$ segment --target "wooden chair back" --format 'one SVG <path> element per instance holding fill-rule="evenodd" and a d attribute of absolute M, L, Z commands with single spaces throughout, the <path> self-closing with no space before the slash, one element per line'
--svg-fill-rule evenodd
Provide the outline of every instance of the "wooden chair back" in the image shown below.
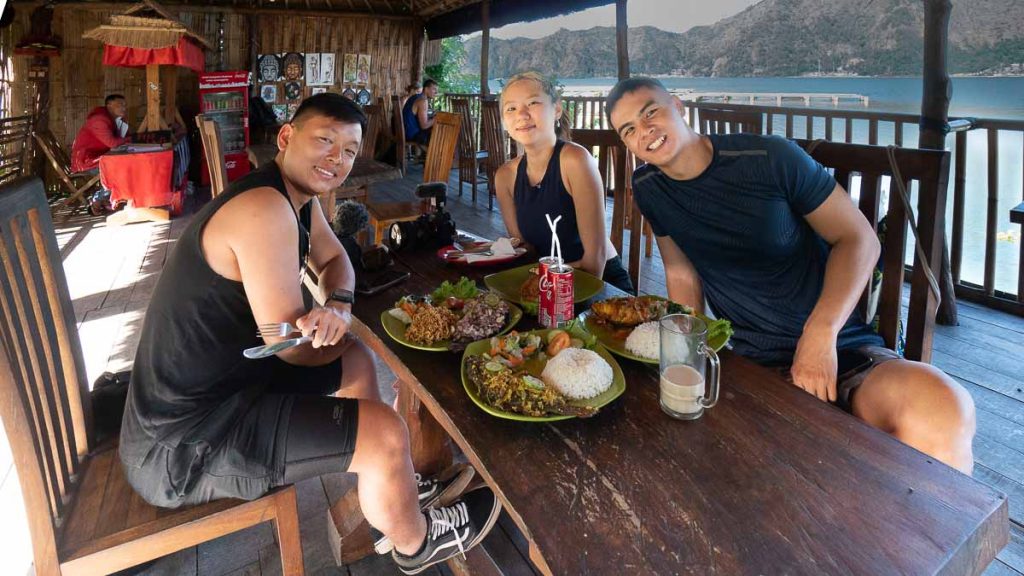
<path fill-rule="evenodd" d="M 699 132 L 703 134 L 719 134 L 740 133 L 763 134 L 763 117 L 761 113 L 757 112 L 724 108 L 712 108 L 700 107 L 698 111 L 700 128 Z"/>
<path fill-rule="evenodd" d="M 613 245 L 623 258 L 627 260 L 627 255 L 623 252 L 624 234 L 626 230 L 630 230 L 630 239 L 627 269 L 635 287 L 639 287 L 641 260 L 642 232 L 645 228 L 642 217 L 634 207 L 631 189 L 632 168 L 635 164 L 632 154 L 628 151 L 614 130 L 606 129 L 578 129 L 571 132 L 573 141 L 596 154 L 599 174 L 604 187 L 605 196 L 613 197 L 613 204 L 610 237 Z"/>
<path fill-rule="evenodd" d="M 46 129 L 34 132 L 33 136 L 39 148 L 44 154 L 59 177 L 62 181 L 66 180 L 71 181 L 68 177 L 72 174 L 70 158 L 66 150 L 60 144 L 52 133 Z"/>
<path fill-rule="evenodd" d="M 459 155 L 464 158 L 470 158 L 474 156 L 477 149 L 475 135 L 474 126 L 470 110 L 469 100 L 464 98 L 452 98 L 450 101 L 453 113 L 458 115 L 461 119 L 461 123 L 458 144 Z"/>
<path fill-rule="evenodd" d="M 486 165 L 488 172 L 488 180 L 493 182 L 493 175 L 508 159 L 508 138 L 502 126 L 501 121 L 499 103 L 497 99 L 486 99 L 481 102 L 481 129 L 482 147 L 488 154 Z"/>
<path fill-rule="evenodd" d="M 77 202 L 84 203 L 84 194 L 90 190 L 99 182 L 100 178 L 98 174 L 91 174 L 86 172 L 78 173 L 72 173 L 70 166 L 70 157 L 64 148 L 50 131 L 41 130 L 33 133 L 37 145 L 49 162 L 61 185 L 68 191 L 69 197 L 62 202 L 65 206 Z"/>
<path fill-rule="evenodd" d="M 31 154 L 30 142 L 33 122 L 32 116 L 19 116 L 4 119 L 0 119 L 0 184 L 14 180 L 25 174 Z"/>
<path fill-rule="evenodd" d="M 461 119 L 457 114 L 442 112 L 436 112 L 434 122 L 425 160 L 423 181 L 427 183 L 432 182 L 448 182 L 460 133 Z"/>
<path fill-rule="evenodd" d="M 892 170 L 886 147 L 819 141 L 796 140 L 817 161 L 833 171 L 838 183 L 850 192 L 852 176 L 859 175 L 859 208 L 876 231 L 882 214 L 886 217 L 886 228 L 882 245 L 883 256 L 882 283 L 878 304 L 879 332 L 888 347 L 896 349 L 901 316 L 907 241 L 907 214 L 892 176 Z M 909 195 L 912 182 L 917 182 L 917 203 L 915 216 L 919 234 L 919 241 L 935 277 L 939 278 L 944 243 L 947 190 L 949 167 L 949 153 L 945 151 L 896 148 L 894 152 L 896 162 Z M 926 264 L 915 254 L 912 272 L 907 323 L 905 330 L 905 357 L 912 360 L 930 362 L 938 297 L 931 292 L 924 268 Z M 884 177 L 889 177 L 888 206 L 881 212 L 881 189 Z M 861 313 L 867 314 L 869 288 L 865 288 L 860 305 Z"/>
<path fill-rule="evenodd" d="M 90 398 L 73 309 L 52 222 L 41 179 L 23 178 L 0 187 L 0 412 L 24 499 L 33 551 L 35 573 L 39 575 L 112 573 L 271 519 L 276 524 L 285 574 L 297 575 L 303 572 L 294 486 L 280 489 L 254 501 L 222 500 L 199 506 L 160 510 L 144 502 L 127 484 L 115 448 L 94 447 Z"/>
<path fill-rule="evenodd" d="M 365 105 L 363 110 L 367 118 L 367 125 L 366 132 L 363 136 L 361 149 L 358 155 L 363 158 L 374 159 L 378 140 L 381 133 L 381 129 L 383 120 L 382 115 L 382 107 L 379 105 Z"/>
<path fill-rule="evenodd" d="M 211 197 L 215 197 L 224 191 L 228 183 L 228 180 L 221 136 L 216 122 L 213 118 L 200 114 L 195 117 L 198 126 L 207 165 L 210 173 Z"/>
<path fill-rule="evenodd" d="M 406 173 L 406 140 L 402 115 L 401 101 L 399 95 L 392 95 L 391 99 L 392 117 L 392 132 L 395 142 L 396 166 L 402 171 L 403 175 Z"/>
<path fill-rule="evenodd" d="M 59 527 L 68 515 L 84 459 L 90 448 L 91 414 L 80 343 L 52 221 L 41 180 L 25 178 L 8 184 L 0 188 L 0 295 L 0 382 L 0 412 L 15 461 L 29 522 L 36 562 L 36 574 L 48 574 L 54 566 L 49 558 L 56 549 Z"/>

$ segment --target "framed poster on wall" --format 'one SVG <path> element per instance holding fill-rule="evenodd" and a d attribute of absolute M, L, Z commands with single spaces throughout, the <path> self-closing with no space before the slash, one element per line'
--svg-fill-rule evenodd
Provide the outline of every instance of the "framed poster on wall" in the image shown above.
<path fill-rule="evenodd" d="M 344 60 L 343 83 L 348 84 L 356 83 L 357 73 L 357 64 L 358 58 L 357 54 L 345 54 Z"/>

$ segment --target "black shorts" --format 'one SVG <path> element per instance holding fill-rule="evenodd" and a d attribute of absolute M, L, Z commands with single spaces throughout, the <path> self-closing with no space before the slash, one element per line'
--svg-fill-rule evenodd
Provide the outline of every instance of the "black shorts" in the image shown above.
<path fill-rule="evenodd" d="M 409 141 L 415 142 L 422 145 L 428 145 L 431 137 L 432 132 L 432 128 L 422 129 L 414 136 Z"/>
<path fill-rule="evenodd" d="M 188 485 L 174 487 L 182 500 L 171 505 L 197 504 L 220 498 L 240 498 L 250 500 L 261 496 L 274 487 L 329 473 L 347 471 L 356 445 L 359 401 L 329 396 L 340 387 L 342 370 L 340 359 L 330 364 L 318 367 L 293 366 L 279 360 L 274 363 L 269 389 L 252 403 L 219 445 L 206 454 L 196 478 L 192 478 Z"/>
<path fill-rule="evenodd" d="M 879 346 L 864 346 L 857 349 L 870 361 L 866 365 L 852 373 L 840 374 L 837 383 L 837 399 L 836 404 L 848 412 L 852 412 L 852 400 L 854 392 L 867 378 L 870 373 L 879 365 L 890 360 L 902 360 L 901 356 L 891 349 Z"/>
<path fill-rule="evenodd" d="M 852 397 L 857 388 L 865 381 L 872 370 L 882 363 L 892 360 L 899 360 L 903 358 L 894 351 L 885 347 L 869 345 L 855 348 L 867 361 L 852 371 L 837 375 L 837 398 L 835 404 L 845 411 L 852 413 Z M 792 383 L 789 367 L 779 368 L 779 372 L 788 382 Z"/>

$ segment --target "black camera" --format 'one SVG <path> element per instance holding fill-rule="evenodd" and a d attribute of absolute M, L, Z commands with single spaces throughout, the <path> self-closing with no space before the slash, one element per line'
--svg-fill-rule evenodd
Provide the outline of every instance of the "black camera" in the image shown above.
<path fill-rule="evenodd" d="M 416 220 L 393 223 L 388 229 L 387 238 L 391 249 L 396 252 L 408 247 L 431 246 L 437 248 L 452 244 L 456 237 L 456 226 L 450 214 L 444 211 L 447 191 L 447 183 L 438 182 L 419 185 L 416 190 L 416 197 L 430 201 L 428 210 Z"/>

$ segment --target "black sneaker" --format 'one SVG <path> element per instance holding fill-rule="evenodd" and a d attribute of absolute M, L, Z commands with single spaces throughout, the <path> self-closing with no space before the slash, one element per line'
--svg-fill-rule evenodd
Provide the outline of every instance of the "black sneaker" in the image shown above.
<path fill-rule="evenodd" d="M 417 483 L 419 507 L 423 511 L 434 505 L 447 506 L 454 502 L 463 493 L 475 474 L 475 469 L 469 464 L 451 466 L 437 476 L 424 480 L 418 472 L 415 476 Z M 387 554 L 393 549 L 393 545 L 389 538 L 371 526 L 371 536 L 374 542 L 374 548 L 377 554 Z"/>
<path fill-rule="evenodd" d="M 403 574 L 412 575 L 422 572 L 431 566 L 445 561 L 471 549 L 481 542 L 493 527 L 499 516 L 501 509 L 501 504 L 491 489 L 486 487 L 465 494 L 460 501 L 448 507 L 430 508 L 426 512 L 428 522 L 426 541 L 421 551 L 415 556 L 405 556 L 396 550 L 392 551 L 392 557 Z"/>

